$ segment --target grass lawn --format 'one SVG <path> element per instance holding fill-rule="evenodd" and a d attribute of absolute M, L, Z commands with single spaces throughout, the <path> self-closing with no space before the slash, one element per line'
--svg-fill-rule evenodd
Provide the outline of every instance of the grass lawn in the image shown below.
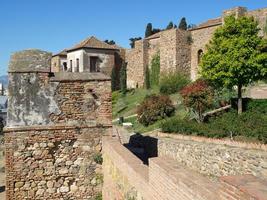
<path fill-rule="evenodd" d="M 154 88 L 150 90 L 142 89 L 137 89 L 129 91 L 127 93 L 124 97 L 118 92 L 113 92 L 112 102 L 113 114 L 113 119 L 115 119 L 119 117 L 125 117 L 130 116 L 136 114 L 136 112 L 137 108 L 147 95 L 155 94 L 159 94 L 159 90 L 158 88 Z M 165 120 L 163 120 L 157 121 L 157 122 L 149 126 L 144 126 L 138 122 L 137 117 L 131 117 L 133 118 L 126 119 L 125 122 L 130 122 L 134 125 L 131 129 L 133 131 L 141 133 L 151 131 L 159 128 L 161 123 Z M 188 113 L 184 107 L 181 103 L 182 101 L 180 96 L 177 92 L 176 94 L 170 95 L 170 97 L 174 104 L 176 108 L 176 112 L 175 116 L 180 118 L 184 118 Z"/>

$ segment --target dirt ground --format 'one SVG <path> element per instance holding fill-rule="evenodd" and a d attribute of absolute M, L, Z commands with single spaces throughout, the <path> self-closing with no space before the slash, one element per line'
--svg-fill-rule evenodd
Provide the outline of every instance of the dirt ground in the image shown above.
<path fill-rule="evenodd" d="M 5 166 L 4 151 L 4 146 L 1 142 L 0 147 L 0 200 L 5 200 Z"/>

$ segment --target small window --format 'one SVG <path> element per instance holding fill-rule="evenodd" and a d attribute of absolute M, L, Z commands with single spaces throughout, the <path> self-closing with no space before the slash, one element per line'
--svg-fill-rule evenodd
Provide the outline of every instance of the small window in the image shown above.
<path fill-rule="evenodd" d="M 203 50 L 201 49 L 199 50 L 198 51 L 198 56 L 197 54 L 198 58 L 198 65 L 201 61 L 201 59 L 203 55 Z"/>
<path fill-rule="evenodd" d="M 67 71 L 67 63 L 65 62 L 63 62 L 63 71 Z"/>
<path fill-rule="evenodd" d="M 79 59 L 77 57 L 76 62 L 76 72 L 77 72 L 81 71 L 79 69 Z"/>
<path fill-rule="evenodd" d="M 98 72 L 99 71 L 97 65 L 98 57 L 90 57 L 90 72 Z"/>
<path fill-rule="evenodd" d="M 73 67 L 72 60 L 70 60 L 70 68 L 73 73 Z"/>

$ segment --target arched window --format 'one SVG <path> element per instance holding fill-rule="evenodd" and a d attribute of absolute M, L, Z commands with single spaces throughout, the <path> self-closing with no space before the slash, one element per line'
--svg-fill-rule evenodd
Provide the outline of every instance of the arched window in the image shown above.
<path fill-rule="evenodd" d="M 199 64 L 203 55 L 203 50 L 201 49 L 197 51 L 199 52 L 197 54 L 198 58 L 198 64 Z"/>

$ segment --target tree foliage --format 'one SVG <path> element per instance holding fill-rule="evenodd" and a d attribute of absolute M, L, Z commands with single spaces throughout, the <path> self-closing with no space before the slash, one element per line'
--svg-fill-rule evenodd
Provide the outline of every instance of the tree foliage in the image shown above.
<path fill-rule="evenodd" d="M 146 37 L 148 37 L 152 35 L 153 34 L 152 27 L 152 23 L 148 23 L 146 27 L 145 36 Z"/>
<path fill-rule="evenodd" d="M 127 65 L 124 63 L 121 68 L 120 73 L 120 88 L 123 95 L 125 95 L 127 91 L 127 70 L 126 72 Z"/>
<path fill-rule="evenodd" d="M 134 38 L 130 38 L 129 41 L 130 39 L 130 44 L 131 48 L 134 48 L 135 46 L 135 42 L 142 39 L 141 37 L 136 37 Z"/>
<path fill-rule="evenodd" d="M 183 98 L 183 102 L 185 106 L 192 109 L 193 112 L 197 114 L 197 119 L 199 122 L 203 122 L 204 118 L 203 113 L 209 108 L 213 105 L 214 95 L 213 89 L 209 86 L 207 82 L 203 80 L 198 80 L 184 87 L 180 92 L 180 93 Z"/>
<path fill-rule="evenodd" d="M 117 43 L 113 40 L 105 40 L 104 42 L 110 45 L 115 45 Z"/>
<path fill-rule="evenodd" d="M 173 22 L 169 22 L 169 23 L 166 28 L 166 30 L 169 30 L 174 28 L 174 26 Z"/>
<path fill-rule="evenodd" d="M 242 87 L 247 85 L 253 82 L 265 78 L 267 73 L 267 41 L 258 36 L 259 29 L 258 24 L 253 18 L 244 17 L 236 18 L 234 16 L 225 17 L 225 24 L 216 30 L 211 42 L 207 46 L 207 52 L 203 55 L 201 63 L 201 74 L 204 78 L 209 80 L 219 86 L 229 87 L 238 86 L 238 110 L 240 114 L 242 111 Z"/>
<path fill-rule="evenodd" d="M 161 77 L 159 87 L 160 93 L 170 95 L 178 92 L 190 82 L 189 78 L 185 75 L 181 73 L 177 72 L 172 72 L 165 74 Z"/>
<path fill-rule="evenodd" d="M 145 88 L 148 89 L 152 88 L 151 87 L 150 82 L 150 72 L 148 66 L 147 66 L 145 70 L 145 81 L 144 85 L 145 83 Z"/>
<path fill-rule="evenodd" d="M 178 28 L 182 30 L 187 30 L 187 24 L 186 19 L 187 18 L 183 17 L 180 22 Z"/>
<path fill-rule="evenodd" d="M 175 108 L 172 103 L 171 99 L 167 96 L 163 95 L 152 95 L 145 98 L 145 99 L 137 109 L 138 119 L 139 122 L 145 126 L 147 126 L 154 123 L 159 120 L 172 116 L 175 112 Z"/>
<path fill-rule="evenodd" d="M 157 86 L 159 85 L 160 71 L 160 56 L 159 52 L 153 56 L 151 63 L 151 70 L 150 74 L 151 74 L 150 78 L 151 86 Z"/>
<path fill-rule="evenodd" d="M 153 34 L 157 33 L 161 31 L 161 29 L 157 28 L 153 28 L 152 33 Z"/>
<path fill-rule="evenodd" d="M 111 86 L 112 92 L 115 91 L 116 91 L 117 87 L 117 77 L 116 68 L 114 67 L 112 68 L 111 79 Z"/>

